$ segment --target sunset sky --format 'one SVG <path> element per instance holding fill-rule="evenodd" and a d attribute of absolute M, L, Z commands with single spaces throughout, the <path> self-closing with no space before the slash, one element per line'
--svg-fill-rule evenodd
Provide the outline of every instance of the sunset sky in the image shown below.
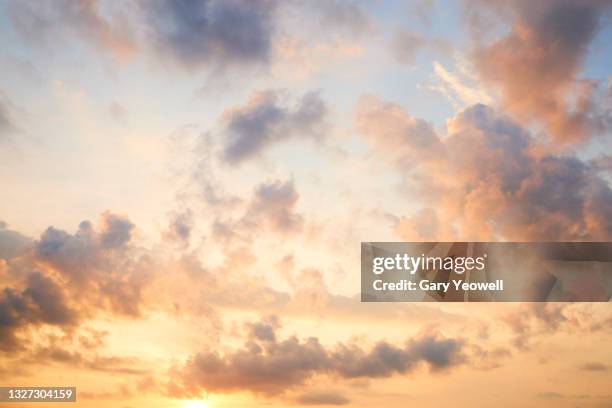
<path fill-rule="evenodd" d="M 212 408 L 265 406 L 436 407 L 612 407 L 612 309 L 608 303 L 485 304 L 359 303 L 361 241 L 612 241 L 612 0 L 416 0 L 412 1 L 288 0 L 46 0 L 34 1 L 0 0 L 0 386 L 77 386 L 77 403 L 44 406 Z"/>

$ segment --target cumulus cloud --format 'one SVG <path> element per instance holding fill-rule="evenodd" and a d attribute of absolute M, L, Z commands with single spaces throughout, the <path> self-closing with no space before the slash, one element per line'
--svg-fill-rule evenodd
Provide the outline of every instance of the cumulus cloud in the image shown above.
<path fill-rule="evenodd" d="M 112 249 L 121 247 L 127 243 L 131 238 L 131 233 L 135 226 L 125 217 L 114 214 L 107 211 L 102 214 L 101 221 L 101 229 L 99 237 L 101 246 L 105 249 Z"/>
<path fill-rule="evenodd" d="M 67 280 L 69 287 L 77 293 L 88 289 L 92 295 L 88 299 L 98 307 L 105 305 L 117 313 L 134 316 L 139 314 L 142 291 L 149 281 L 148 273 L 128 251 L 128 246 L 134 226 L 126 217 L 104 211 L 100 218 L 100 224 L 97 230 L 89 221 L 82 221 L 74 234 L 52 227 L 48 228 L 34 244 L 34 260 L 53 270 Z"/>
<path fill-rule="evenodd" d="M 149 30 L 155 44 L 160 52 L 186 67 L 209 66 L 216 69 L 221 69 L 236 64 L 248 64 L 267 63 L 270 57 L 272 37 L 274 30 L 274 14 L 278 3 L 274 0 L 207 0 L 201 1 L 160 0 L 144 5 L 147 9 Z"/>
<path fill-rule="evenodd" d="M 441 137 L 427 123 L 413 117 L 398 106 L 369 97 L 362 100 L 358 109 L 356 121 L 361 132 L 379 150 L 390 156 L 405 176 L 407 187 L 422 199 L 428 210 L 426 216 L 435 221 L 431 225 L 440 233 L 455 236 L 441 236 L 440 239 L 454 239 L 458 236 L 467 239 L 553 240 L 604 240 L 612 237 L 612 225 L 609 220 L 612 215 L 612 191 L 607 183 L 586 163 L 575 157 L 542 153 L 527 130 L 511 119 L 484 105 L 474 105 L 462 111 L 447 121 L 447 137 Z M 403 238 L 410 239 L 431 238 L 434 231 L 409 219 L 407 226 L 398 225 L 399 231 L 408 234 Z"/>
<path fill-rule="evenodd" d="M 314 138 L 321 138 L 322 134 L 327 108 L 317 92 L 306 93 L 296 104 L 292 106 L 286 103 L 279 92 L 269 90 L 253 93 L 246 105 L 226 111 L 224 115 L 225 119 L 224 134 L 226 140 L 223 152 L 223 156 L 227 162 L 235 164 L 256 156 L 269 146 L 292 137 L 300 136 Z"/>
<path fill-rule="evenodd" d="M 273 325 L 265 324 L 253 327 L 266 328 L 264 332 L 251 330 L 243 348 L 223 354 L 213 351 L 204 351 L 191 356 L 183 366 L 175 368 L 172 376 L 179 380 L 171 386 L 171 392 L 177 395 L 198 395 L 201 391 L 216 392 L 232 392 L 246 390 L 267 396 L 273 396 L 302 385 L 314 375 L 326 375 L 343 379 L 389 377 L 395 374 L 406 374 L 422 363 L 432 370 L 449 369 L 464 362 L 463 343 L 460 339 L 445 338 L 437 335 L 425 335 L 408 340 L 404 346 L 397 346 L 380 340 L 372 349 L 366 350 L 355 344 L 338 344 L 334 349 L 326 349 L 315 336 L 302 340 L 294 336 L 281 340 L 272 332 Z"/>
<path fill-rule="evenodd" d="M 59 285 L 49 277 L 38 271 L 29 273 L 25 278 L 21 288 L 5 287 L 0 294 L 0 350 L 11 350 L 24 346 L 25 340 L 20 341 L 18 336 L 21 330 L 33 326 L 43 324 L 61 326 L 69 326 L 77 322 L 78 313 L 69 306 L 63 291 Z"/>
<path fill-rule="evenodd" d="M 523 0 L 497 2 L 477 2 L 483 8 L 495 8 L 497 12 L 511 18 L 512 24 L 509 34 L 477 49 L 475 53 L 475 66 L 484 81 L 499 88 L 504 106 L 518 118 L 524 121 L 539 121 L 557 142 L 567 143 L 583 140 L 591 135 L 608 127 L 610 120 L 607 113 L 600 108 L 601 102 L 597 97 L 597 85 L 594 81 L 580 80 L 578 76 L 589 45 L 598 29 L 605 11 L 612 3 L 608 1 L 590 0 L 573 2 L 548 0 L 535 3 Z"/>
<path fill-rule="evenodd" d="M 131 232 L 134 226 L 127 218 L 108 212 L 104 212 L 101 217 L 99 231 L 95 231 L 93 225 L 88 221 L 81 222 L 75 234 L 70 234 L 62 230 L 52 227 L 47 228 L 36 243 L 35 249 L 38 259 L 45 262 L 76 283 L 81 284 L 88 280 L 96 277 L 96 272 L 109 258 L 113 251 L 122 249 L 131 238 Z"/>

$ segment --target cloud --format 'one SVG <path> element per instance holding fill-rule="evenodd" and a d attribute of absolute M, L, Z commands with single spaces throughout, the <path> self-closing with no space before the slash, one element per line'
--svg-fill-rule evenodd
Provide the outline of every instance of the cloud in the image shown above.
<path fill-rule="evenodd" d="M 14 105 L 4 92 L 0 88 L 0 144 L 10 140 L 10 135 L 18 131 L 18 127 L 16 123 L 15 114 L 16 108 Z"/>
<path fill-rule="evenodd" d="M 28 363 L 39 364 L 57 364 L 66 365 L 72 367 L 81 367 L 93 371 L 105 372 L 124 375 L 142 375 L 146 373 L 145 369 L 136 368 L 143 362 L 138 359 L 133 357 L 105 356 L 97 353 L 76 351 L 74 347 L 68 342 L 62 345 L 56 344 L 59 343 L 56 339 L 52 344 L 38 347 L 32 350 L 31 354 L 27 359 Z"/>
<path fill-rule="evenodd" d="M 601 102 L 596 97 L 597 84 L 592 81 L 579 80 L 578 76 L 589 45 L 598 29 L 606 8 L 612 3 L 598 0 L 573 2 L 546 0 L 535 3 L 525 0 L 499 2 L 478 2 L 483 8 L 492 7 L 505 16 L 513 18 L 509 34 L 477 49 L 474 55 L 475 65 L 482 79 L 500 90 L 503 104 L 511 113 L 524 122 L 537 121 L 542 124 L 555 141 L 561 143 L 572 143 L 584 140 L 610 123 L 608 113 L 600 109 Z"/>
<path fill-rule="evenodd" d="M 177 214 L 174 214 L 170 223 L 169 230 L 166 234 L 166 237 L 176 240 L 185 244 L 188 244 L 190 239 L 193 227 L 193 212 L 189 209 L 184 211 Z"/>
<path fill-rule="evenodd" d="M 61 326 L 65 327 L 75 324 L 78 318 L 78 313 L 69 307 L 65 296 L 61 288 L 54 280 L 40 272 L 34 271 L 25 276 L 22 289 L 9 287 L 5 287 L 0 294 L 0 350 L 13 350 L 24 346 L 26 340 L 20 340 L 18 335 L 21 330 L 31 326 L 43 324 Z"/>
<path fill-rule="evenodd" d="M 32 240 L 29 238 L 16 231 L 8 229 L 6 223 L 0 221 L 0 257 L 7 260 L 11 258 L 25 254 L 32 245 Z"/>
<path fill-rule="evenodd" d="M 106 211 L 102 215 L 101 219 L 102 229 L 99 236 L 101 246 L 105 249 L 115 249 L 124 246 L 131 238 L 131 233 L 135 226 L 126 218 Z"/>
<path fill-rule="evenodd" d="M 254 221 L 262 220 L 273 230 L 280 233 L 292 232 L 301 229 L 303 222 L 303 217 L 299 214 L 294 212 L 294 208 L 299 198 L 299 195 L 295 188 L 293 180 L 285 181 L 277 180 L 273 182 L 260 184 L 255 191 L 253 200 L 247 212 L 245 221 L 250 223 Z"/>
<path fill-rule="evenodd" d="M 258 155 L 267 147 L 289 138 L 298 136 L 314 138 L 321 138 L 327 109 L 324 102 L 316 92 L 306 93 L 295 106 L 290 106 L 281 100 L 280 92 L 270 91 L 257 92 L 252 95 L 246 105 L 225 112 L 225 125 L 224 134 L 226 141 L 223 151 L 223 157 L 228 163 L 236 164 Z"/>
<path fill-rule="evenodd" d="M 3 137 L 8 132 L 13 130 L 14 126 L 13 121 L 9 112 L 9 110 L 4 101 L 0 100 L 0 136 Z"/>
<path fill-rule="evenodd" d="M 558 399 L 563 398 L 565 397 L 561 394 L 557 392 L 542 392 L 535 395 L 539 398 L 546 399 Z"/>
<path fill-rule="evenodd" d="M 34 260 L 53 270 L 67 280 L 67 286 L 76 294 L 88 290 L 92 295 L 82 301 L 85 305 L 90 303 L 96 307 L 106 306 L 113 311 L 123 315 L 136 316 L 140 314 L 140 305 L 144 288 L 150 283 L 150 266 L 146 257 L 136 259 L 129 250 L 129 243 L 134 226 L 127 218 L 107 211 L 101 214 L 99 227 L 97 231 L 89 221 L 82 221 L 74 234 L 52 227 L 48 228 L 34 244 Z"/>
<path fill-rule="evenodd" d="M 421 228 L 411 229 L 398 225 L 398 231 L 409 234 L 404 239 L 419 239 L 433 236 L 433 232 L 449 234 L 438 239 L 453 239 L 457 238 L 483 240 L 499 239 L 520 240 L 604 240 L 612 237 L 612 224 L 609 220 L 612 215 L 612 190 L 591 166 L 575 157 L 544 154 L 527 130 L 511 119 L 482 104 L 468 107 L 447 121 L 447 137 L 441 138 L 426 122 L 413 117 L 399 106 L 381 101 L 373 97 L 365 97 L 358 105 L 356 121 L 359 130 L 374 147 L 391 159 L 404 176 L 406 188 L 422 199 L 429 219 L 435 220 L 430 231 L 424 224 Z"/>
<path fill-rule="evenodd" d="M 435 76 L 439 79 L 442 85 L 440 87 L 432 89 L 441 91 L 443 95 L 450 99 L 453 104 L 458 105 L 455 100 L 457 99 L 461 102 L 461 106 L 467 106 L 479 103 L 483 103 L 486 104 L 491 103 L 492 100 L 490 96 L 476 84 L 468 84 L 469 80 L 470 79 L 462 77 L 458 74 L 454 74 L 450 72 L 443 65 L 434 60 L 433 64 Z"/>
<path fill-rule="evenodd" d="M 593 371 L 598 372 L 607 371 L 609 367 L 604 364 L 596 362 L 590 362 L 584 364 L 579 367 L 581 370 L 588 371 Z"/>
<path fill-rule="evenodd" d="M 128 219 L 108 212 L 101 214 L 100 223 L 100 230 L 96 231 L 89 221 L 81 222 L 75 234 L 70 234 L 62 230 L 50 227 L 44 232 L 36 243 L 35 251 L 38 258 L 56 269 L 74 283 L 83 284 L 90 280 L 96 280 L 97 270 L 101 268 L 109 261 L 113 251 L 123 249 L 131 237 L 131 232 L 134 226 Z"/>
<path fill-rule="evenodd" d="M 319 18 L 322 25 L 327 31 L 332 30 L 338 30 L 343 31 L 353 37 L 359 36 L 372 30 L 372 22 L 365 11 L 363 10 L 360 2 L 351 0 L 324 0 L 305 3 L 306 5 L 312 7 L 316 14 L 319 14 Z"/>
<path fill-rule="evenodd" d="M 278 3 L 273 0 L 213 0 L 195 1 L 173 0 L 158 0 L 146 4 L 150 34 L 160 54 L 170 57 L 176 62 L 188 68 L 207 66 L 216 69 L 223 69 L 233 65 L 240 66 L 244 64 L 264 64 L 269 62 L 274 24 L 273 16 Z"/>
<path fill-rule="evenodd" d="M 515 347 L 521 350 L 530 350 L 533 341 L 540 337 L 560 332 L 572 334 L 579 333 L 606 332 L 612 329 L 612 320 L 608 313 L 598 314 L 578 303 L 534 303 L 522 305 L 502 316 L 501 320 L 510 329 L 514 336 L 513 342 Z M 597 363 L 588 363 L 579 367 L 584 370 L 596 370 L 600 368 Z"/>
<path fill-rule="evenodd" d="M 425 335 L 408 340 L 403 348 L 383 341 L 378 342 L 369 352 L 354 344 L 339 344 L 333 349 L 326 349 L 315 336 L 302 340 L 294 336 L 281 340 L 268 331 L 273 326 L 265 323 L 265 337 L 252 330 L 243 348 L 221 354 L 215 351 L 204 351 L 191 356 L 184 366 L 176 367 L 170 376 L 178 379 L 178 383 L 171 385 L 171 392 L 175 395 L 197 395 L 204 390 L 208 392 L 233 392 L 246 390 L 267 396 L 273 396 L 302 385 L 314 375 L 325 375 L 347 379 L 356 378 L 374 378 L 389 377 L 395 374 L 406 374 L 422 363 L 434 370 L 449 369 L 464 362 L 461 340 L 441 337 L 436 335 Z"/>
<path fill-rule="evenodd" d="M 316 391 L 304 393 L 296 397 L 295 401 L 299 404 L 304 405 L 345 405 L 350 403 L 350 399 L 341 394 L 337 392 L 331 391 Z"/>
<path fill-rule="evenodd" d="M 441 148 L 441 142 L 431 124 L 421 119 L 416 118 L 408 114 L 398 105 L 382 101 L 374 95 L 366 95 L 358 101 L 356 116 L 356 124 L 361 133 L 372 143 L 383 150 L 387 155 L 397 162 L 408 167 L 419 157 L 436 156 Z"/>
<path fill-rule="evenodd" d="M 86 41 L 94 46 L 110 52 L 117 61 L 126 61 L 137 49 L 130 28 L 124 15 L 118 12 L 113 13 L 112 18 L 108 18 L 102 13 L 99 1 L 81 0 L 62 0 L 58 1 L 42 0 L 34 5 L 26 2 L 15 2 L 10 4 L 9 13 L 13 26 L 28 40 L 47 45 L 55 45 L 63 43 L 63 39 L 68 37 Z"/>

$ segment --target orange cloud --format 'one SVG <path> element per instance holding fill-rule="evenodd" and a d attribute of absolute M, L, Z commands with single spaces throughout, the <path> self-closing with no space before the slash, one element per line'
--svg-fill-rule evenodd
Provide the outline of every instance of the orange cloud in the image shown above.
<path fill-rule="evenodd" d="M 610 119 L 607 112 L 601 110 L 598 105 L 596 83 L 579 79 L 581 65 L 586 55 L 589 44 L 598 28 L 608 2 L 595 0 L 591 1 L 569 2 L 549 0 L 534 2 L 518 0 L 503 2 L 502 10 L 513 18 L 511 30 L 507 35 L 486 46 L 478 48 L 474 54 L 476 67 L 482 79 L 500 90 L 503 106 L 525 123 L 536 121 L 543 125 L 556 143 L 565 144 L 580 142 L 609 126 Z M 499 7 L 483 2 L 482 7 Z"/>
<path fill-rule="evenodd" d="M 612 197 L 612 190 L 590 165 L 575 157 L 543 154 L 527 130 L 509 118 L 484 105 L 475 105 L 464 110 L 447 121 L 448 136 L 442 138 L 425 122 L 413 117 L 398 106 L 369 97 L 360 102 L 356 120 L 359 129 L 375 148 L 392 158 L 404 177 L 406 188 L 429 209 L 416 216 L 425 217 L 419 220 L 410 218 L 399 221 L 398 230 L 404 239 L 464 239 L 487 240 L 497 239 L 520 240 L 594 240 L 609 239 L 612 235 L 612 209 L 609 204 Z"/>

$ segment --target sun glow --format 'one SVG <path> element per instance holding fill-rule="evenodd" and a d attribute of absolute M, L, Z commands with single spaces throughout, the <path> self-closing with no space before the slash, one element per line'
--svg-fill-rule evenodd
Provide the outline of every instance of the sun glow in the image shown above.
<path fill-rule="evenodd" d="M 183 408 L 210 408 L 208 403 L 204 401 L 200 400 L 196 400 L 192 401 L 186 401 L 184 404 Z"/>

